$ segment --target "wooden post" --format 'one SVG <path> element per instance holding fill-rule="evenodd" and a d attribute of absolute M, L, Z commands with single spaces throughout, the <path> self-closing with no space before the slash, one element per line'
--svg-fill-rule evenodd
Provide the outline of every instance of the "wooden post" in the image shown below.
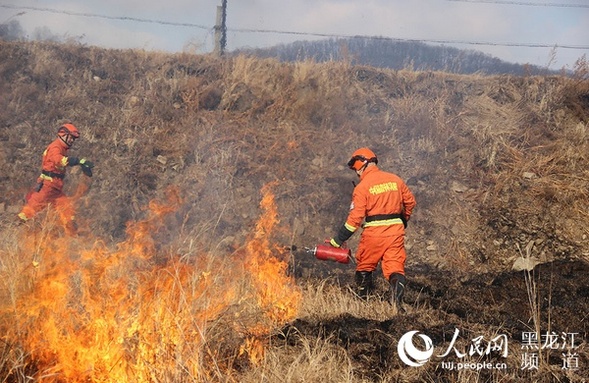
<path fill-rule="evenodd" d="M 223 54 L 223 50 L 221 42 L 222 38 L 222 18 L 223 20 L 222 13 L 222 6 L 217 6 L 216 22 L 215 27 L 215 33 L 214 38 L 215 42 L 214 53 L 218 56 L 224 55 Z"/>
<path fill-rule="evenodd" d="M 215 48 L 214 50 L 216 55 L 221 56 L 223 55 L 225 50 L 227 41 L 226 34 L 227 29 L 226 26 L 226 18 L 227 0 L 222 0 L 222 5 L 217 7 L 216 21 L 215 28 Z"/>

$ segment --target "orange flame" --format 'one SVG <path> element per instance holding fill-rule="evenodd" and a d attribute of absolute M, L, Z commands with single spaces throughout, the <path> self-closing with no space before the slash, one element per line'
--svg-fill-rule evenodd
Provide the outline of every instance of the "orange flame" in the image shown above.
<path fill-rule="evenodd" d="M 252 335 L 240 351 L 248 353 L 251 362 L 257 364 L 264 357 L 263 337 L 278 325 L 290 321 L 296 317 L 302 296 L 301 291 L 296 288 L 293 280 L 285 278 L 287 271 L 287 263 L 276 258 L 273 254 L 278 253 L 278 249 L 271 246 L 270 238 L 275 226 L 279 223 L 274 197 L 270 190 L 273 184 L 262 187 L 263 197 L 260 205 L 265 212 L 257 223 L 253 238 L 246 245 L 246 269 L 250 274 L 251 281 L 258 307 L 262 309 L 264 316 L 260 322 L 248 329 Z"/>
<path fill-rule="evenodd" d="M 271 185 L 266 185 L 262 190 L 264 196 L 260 204 L 265 213 L 257 223 L 254 238 L 247 244 L 248 260 L 247 266 L 252 276 L 252 281 L 256 288 L 259 306 L 263 308 L 269 320 L 278 323 L 295 319 L 301 297 L 300 291 L 294 288 L 294 282 L 284 280 L 284 275 L 286 275 L 287 263 L 276 258 L 273 254 L 279 252 L 277 247 L 272 248 L 270 241 L 270 236 L 275 226 L 279 223 L 274 198 L 269 189 Z"/>
<path fill-rule="evenodd" d="M 261 206 L 265 211 L 257 224 L 255 233 L 245 247 L 245 254 L 235 254 L 227 266 L 227 258 L 221 259 L 205 254 L 191 257 L 189 261 L 174 254 L 161 254 L 153 235 L 162 226 L 163 216 L 175 210 L 180 202 L 175 193 L 169 203 L 151 202 L 147 219 L 127 224 L 127 239 L 113 248 L 88 235 L 69 239 L 55 238 L 55 233 L 47 232 L 41 243 L 31 244 L 31 237 L 22 238 L 24 252 L 36 252 L 41 263 L 35 271 L 32 287 L 26 289 L 26 281 L 16 289 L 12 303 L 0 303 L 0 328 L 9 344 L 19 344 L 39 371 L 35 377 L 38 382 L 145 382 L 177 380 L 187 375 L 196 380 L 206 380 L 220 373 L 217 361 L 221 348 L 211 345 L 226 338 L 213 339 L 215 326 L 223 326 L 242 342 L 241 353 L 247 353 L 253 363 L 264 357 L 264 339 L 278 327 L 295 318 L 301 297 L 300 291 L 286 273 L 286 263 L 273 256 L 269 237 L 274 226 L 278 223 L 274 200 L 268 187 L 264 187 Z M 250 284 L 243 287 L 243 269 L 249 273 Z M 31 262 L 30 253 L 15 255 Z"/>

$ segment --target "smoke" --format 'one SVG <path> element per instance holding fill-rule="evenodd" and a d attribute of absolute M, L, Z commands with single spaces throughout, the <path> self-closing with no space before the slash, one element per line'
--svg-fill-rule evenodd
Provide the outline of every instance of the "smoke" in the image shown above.
<path fill-rule="evenodd" d="M 10 20 L 10 21 L 0 24 L 0 39 L 7 41 L 13 41 L 20 40 L 24 39 L 25 35 L 24 31 L 20 24 L 17 20 Z"/>

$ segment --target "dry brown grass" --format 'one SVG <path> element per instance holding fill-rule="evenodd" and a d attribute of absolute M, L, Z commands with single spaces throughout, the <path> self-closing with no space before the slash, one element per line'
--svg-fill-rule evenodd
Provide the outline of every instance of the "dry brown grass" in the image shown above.
<path fill-rule="evenodd" d="M 319 282 L 311 282 L 303 287 L 303 294 L 305 298 L 304 304 L 300 309 L 299 317 L 313 321 L 319 321 L 339 316 L 343 314 L 349 314 L 355 317 L 381 321 L 390 319 L 398 313 L 393 310 L 387 300 L 377 296 L 373 297 L 367 301 L 359 300 L 352 289 L 339 286 L 327 279 Z"/>
<path fill-rule="evenodd" d="M 576 258 L 587 254 L 589 231 L 579 223 L 587 221 L 589 166 L 587 61 L 580 59 L 573 78 L 558 77 L 466 76 L 357 67 L 346 63 L 283 63 L 240 56 L 226 59 L 188 54 L 169 55 L 139 51 L 115 51 L 71 45 L 1 43 L 0 71 L 0 129 L 2 174 L 1 223 L 4 242 L 0 250 L 4 299 L 10 302 L 32 282 L 17 272 L 37 251 L 23 252 L 18 230 L 10 222 L 38 171 L 40 154 L 52 139 L 57 125 L 69 119 L 80 127 L 83 136 L 71 153 L 96 161 L 96 174 L 87 194 L 80 197 L 77 211 L 82 225 L 107 245 L 115 245 L 125 238 L 126 222 L 144 220 L 149 201 L 162 197 L 170 184 L 179 187 L 181 206 L 164 221 L 165 230 L 154 233 L 159 247 L 180 256 L 183 262 L 192 261 L 197 254 L 212 254 L 212 263 L 240 251 L 259 214 L 257 201 L 262 186 L 274 181 L 280 222 L 287 228 L 277 233 L 277 244 L 311 245 L 329 236 L 344 220 L 354 179 L 344 167 L 350 153 L 360 146 L 371 146 L 379 156 L 381 166 L 406 178 L 419 203 L 408 231 L 410 265 L 435 265 L 437 272 L 475 273 L 506 270 L 517 250 L 534 241 L 547 260 Z M 362 381 L 369 378 L 358 372 L 358 362 L 330 335 L 323 337 L 300 334 L 294 348 L 276 341 L 259 365 L 250 369 L 233 338 L 222 340 L 227 318 L 211 323 L 209 349 L 190 350 L 211 362 L 208 376 L 184 374 L 181 357 L 171 372 L 158 372 L 156 381 Z M 345 315 L 379 323 L 396 319 L 382 300 L 359 302 L 343 286 L 330 279 L 303 283 L 304 300 L 297 318 L 319 322 Z M 508 381 L 522 377 L 517 374 L 479 377 L 475 372 L 444 376 L 432 369 L 408 372 L 394 370 L 375 379 L 379 381 Z M 30 351 L 6 342 L 0 349 L 2 369 L 20 383 L 31 372 Z M 418 305 L 410 308 L 420 322 L 434 327 L 444 320 L 433 308 Z M 74 193 L 83 176 L 74 170 L 67 178 L 67 193 Z M 318 265 L 307 262 L 295 270 L 313 276 Z M 32 225 L 52 231 L 44 214 Z M 545 369 L 537 381 L 550 381 L 553 372 Z"/>
<path fill-rule="evenodd" d="M 243 382 L 288 382 L 292 383 L 301 382 L 343 382 L 347 383 L 360 382 L 355 375 L 352 363 L 344 349 L 335 345 L 329 337 L 312 339 L 300 334 L 297 348 L 280 346 L 270 348 L 262 364 L 255 369 L 249 371 L 239 379 Z"/>

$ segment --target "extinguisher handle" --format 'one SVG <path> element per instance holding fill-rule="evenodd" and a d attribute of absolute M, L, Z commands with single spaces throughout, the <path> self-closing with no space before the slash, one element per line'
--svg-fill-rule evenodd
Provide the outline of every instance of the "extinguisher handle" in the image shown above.
<path fill-rule="evenodd" d="M 347 249 L 348 248 L 347 243 L 345 240 L 340 246 L 340 248 L 345 249 Z M 324 243 L 332 245 L 331 244 L 331 238 L 330 240 L 329 238 L 324 240 Z"/>

